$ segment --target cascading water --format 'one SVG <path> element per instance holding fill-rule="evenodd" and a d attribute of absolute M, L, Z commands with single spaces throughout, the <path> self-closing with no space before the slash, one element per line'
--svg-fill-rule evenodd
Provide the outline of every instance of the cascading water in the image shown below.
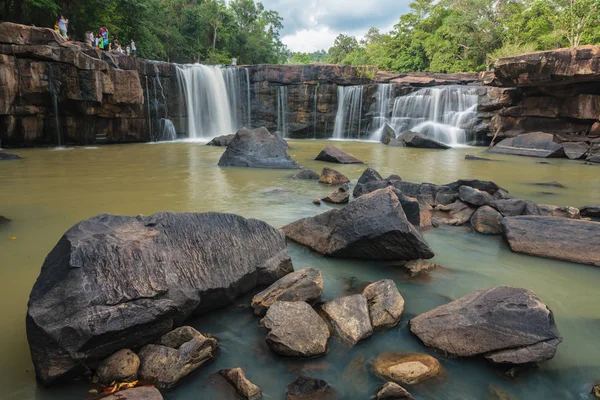
<path fill-rule="evenodd" d="M 288 98 L 289 92 L 287 86 L 277 86 L 277 129 L 280 136 L 287 138 L 289 134 L 288 113 Z"/>
<path fill-rule="evenodd" d="M 249 80 L 242 69 L 236 68 L 225 68 L 217 66 L 209 66 L 198 64 L 177 66 L 177 71 L 180 88 L 186 106 L 187 116 L 187 128 L 188 136 L 193 139 L 208 139 L 216 136 L 233 133 L 244 123 L 249 113 L 243 113 L 240 95 L 244 90 L 249 93 Z"/>
<path fill-rule="evenodd" d="M 374 104 L 375 114 L 373 118 L 372 133 L 369 139 L 374 140 L 379 140 L 383 129 L 386 123 L 389 123 L 391 97 L 391 84 L 377 84 L 376 100 Z"/>
<path fill-rule="evenodd" d="M 345 139 L 352 138 L 359 139 L 363 136 L 362 128 L 363 88 L 363 86 L 338 86 L 337 92 L 338 100 L 333 139 Z"/>
<path fill-rule="evenodd" d="M 317 129 L 318 101 L 318 93 L 319 85 L 315 85 L 315 87 L 313 97 L 313 107 L 312 118 L 313 134 L 313 138 L 317 139 Z"/>
<path fill-rule="evenodd" d="M 57 147 L 60 148 L 62 147 L 62 134 L 61 129 L 59 112 L 58 103 L 58 96 L 60 88 L 60 82 L 57 82 L 53 77 L 53 71 L 51 66 L 48 81 L 50 94 L 51 94 L 53 110 L 55 122 L 55 127 L 57 139 Z"/>
<path fill-rule="evenodd" d="M 160 121 L 160 127 L 159 134 L 156 141 L 172 141 L 177 139 L 177 135 L 175 126 L 171 120 L 163 117 Z"/>

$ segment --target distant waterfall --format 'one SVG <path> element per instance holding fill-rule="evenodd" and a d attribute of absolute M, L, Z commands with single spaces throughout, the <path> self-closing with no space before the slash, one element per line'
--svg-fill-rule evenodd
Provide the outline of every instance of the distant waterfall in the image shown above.
<path fill-rule="evenodd" d="M 249 106 L 248 101 L 243 101 L 242 93 L 249 93 L 249 79 L 244 70 L 239 68 L 229 68 L 194 64 L 177 66 L 177 71 L 181 92 L 184 98 L 187 112 L 187 128 L 188 136 L 193 139 L 206 139 L 221 135 L 234 133 L 245 124 L 249 124 Z"/>
<path fill-rule="evenodd" d="M 337 107 L 333 138 L 335 139 L 356 138 L 360 139 L 362 135 L 362 119 L 363 97 L 363 86 L 347 86 L 349 87 L 338 86 L 337 91 L 338 100 Z"/>
<path fill-rule="evenodd" d="M 287 86 L 277 86 L 277 129 L 281 137 L 287 138 L 289 134 L 288 113 L 288 100 L 289 92 Z"/>

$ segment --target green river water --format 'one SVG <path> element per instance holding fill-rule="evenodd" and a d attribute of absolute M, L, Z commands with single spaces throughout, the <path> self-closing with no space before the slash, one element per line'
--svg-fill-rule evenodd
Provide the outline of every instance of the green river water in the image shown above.
<path fill-rule="evenodd" d="M 459 228 L 441 228 L 424 232 L 436 255 L 434 261 L 444 267 L 427 278 L 411 280 L 401 271 L 383 263 L 325 259 L 297 245 L 288 245 L 296 270 L 310 265 L 322 270 L 325 282 L 324 300 L 358 292 L 365 283 L 384 278 L 394 279 L 407 304 L 401 324 L 392 330 L 377 333 L 350 350 L 333 337 L 327 356 L 309 360 L 284 359 L 273 354 L 264 341 L 266 332 L 248 307 L 252 293 L 239 299 L 235 305 L 189 322 L 199 330 L 219 337 L 221 349 L 216 360 L 164 396 L 168 399 L 236 399 L 235 394 L 214 374 L 219 368 L 244 367 L 249 379 L 262 388 L 265 399 L 284 399 L 286 385 L 300 374 L 324 378 L 346 399 L 369 399 L 383 382 L 370 373 L 370 360 L 383 351 L 418 351 L 435 355 L 408 332 L 408 319 L 478 289 L 499 285 L 522 287 L 535 291 L 555 313 L 557 324 L 564 339 L 554 359 L 512 380 L 484 361 L 475 359 L 450 360 L 439 357 L 446 372 L 441 379 L 408 388 L 417 399 L 490 399 L 490 388 L 503 391 L 514 399 L 589 399 L 591 386 L 600 378 L 600 289 L 600 268 L 512 254 L 500 237 L 487 237 Z M 103 212 L 128 215 L 151 214 L 161 210 L 194 212 L 221 211 L 261 219 L 276 227 L 328 210 L 329 206 L 316 207 L 310 202 L 329 193 L 331 189 L 315 181 L 290 180 L 293 171 L 216 167 L 223 148 L 208 147 L 200 143 L 178 142 L 153 144 L 117 145 L 93 148 L 13 150 L 24 159 L 0 162 L 0 214 L 13 220 L 0 228 L 0 305 L 2 320 L 0 339 L 0 399 L 85 399 L 93 385 L 86 381 L 45 389 L 37 386 L 29 354 L 24 325 L 28 295 L 47 253 L 72 224 Z M 517 196 L 541 203 L 577 206 L 600 202 L 600 167 L 567 160 L 549 160 L 550 164 L 538 164 L 536 159 L 491 155 L 502 162 L 466 161 L 464 155 L 481 153 L 481 148 L 460 148 L 444 151 L 395 148 L 375 143 L 357 142 L 334 142 L 336 146 L 358 157 L 385 176 L 394 173 L 411 182 L 447 183 L 460 178 L 491 179 Z M 291 141 L 289 154 L 303 166 L 318 171 L 328 164 L 312 160 L 329 141 Z M 356 183 L 365 165 L 333 165 Z M 531 184 L 557 180 L 567 188 L 545 188 Z"/>

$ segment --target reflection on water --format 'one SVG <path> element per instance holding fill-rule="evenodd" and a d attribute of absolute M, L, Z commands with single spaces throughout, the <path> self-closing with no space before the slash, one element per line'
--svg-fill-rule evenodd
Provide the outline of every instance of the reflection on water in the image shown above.
<path fill-rule="evenodd" d="M 481 360 L 441 360 L 447 372 L 443 381 L 410 388 L 416 397 L 426 399 L 484 399 L 491 385 L 519 399 L 586 399 L 592 383 L 600 378 L 600 347 L 596 345 L 600 324 L 599 268 L 512 254 L 499 237 L 486 237 L 456 229 L 442 229 L 425 233 L 436 254 L 435 262 L 447 268 L 433 273 L 432 279 L 411 281 L 400 271 L 382 263 L 324 259 L 299 246 L 289 245 L 296 269 L 311 265 L 323 271 L 325 282 L 324 300 L 358 291 L 365 283 L 384 278 L 394 279 L 406 301 L 405 316 L 397 329 L 378 333 L 349 351 L 334 338 L 326 357 L 309 360 L 283 359 L 271 353 L 264 341 L 266 333 L 248 308 L 251 296 L 239 299 L 236 305 L 190 322 L 201 331 L 217 335 L 222 347 L 216 361 L 166 395 L 168 399 L 236 398 L 212 373 L 222 368 L 243 367 L 251 380 L 262 388 L 266 399 L 282 399 L 286 384 L 301 373 L 326 379 L 347 398 L 366 399 L 382 383 L 369 372 L 369 363 L 379 352 L 400 350 L 428 352 L 408 330 L 408 318 L 470 292 L 494 285 L 509 285 L 530 288 L 539 294 L 554 311 L 564 340 L 555 358 L 534 371 L 512 381 Z M 316 207 L 310 202 L 332 190 L 313 181 L 291 180 L 292 171 L 221 168 L 216 166 L 223 148 L 183 142 L 148 145 L 103 146 L 99 152 L 79 148 L 58 152 L 51 149 L 10 150 L 24 159 L 0 163 L 0 214 L 13 220 L 0 228 L 0 305 L 3 322 L 0 337 L 0 384 L 3 399 L 83 399 L 90 387 L 84 382 L 49 390 L 36 387 L 24 330 L 27 297 L 46 255 L 67 229 L 78 221 L 103 212 L 133 215 L 150 214 L 161 210 L 230 212 L 264 220 L 278 227 L 302 217 L 329 210 L 329 206 Z M 599 201 L 598 167 L 562 160 L 551 160 L 549 165 L 536 164 L 536 159 L 492 156 L 505 162 L 464 161 L 465 154 L 477 154 L 482 150 L 473 148 L 434 151 L 388 147 L 377 143 L 335 142 L 336 146 L 364 160 L 385 175 L 394 173 L 414 182 L 448 183 L 459 178 L 491 179 L 518 196 L 541 202 L 578 206 Z M 317 171 L 328 164 L 312 160 L 329 141 L 290 141 L 290 155 L 302 165 Z M 359 165 L 333 166 L 355 181 L 366 167 Z M 530 184 L 557 180 L 567 188 L 542 188 Z M 555 193 L 551 196 L 541 195 L 540 191 Z"/>

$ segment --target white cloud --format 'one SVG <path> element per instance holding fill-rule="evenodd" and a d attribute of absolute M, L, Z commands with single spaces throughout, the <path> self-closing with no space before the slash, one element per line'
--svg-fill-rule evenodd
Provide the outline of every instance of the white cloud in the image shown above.
<path fill-rule="evenodd" d="M 333 32 L 327 27 L 323 27 L 318 29 L 301 29 L 292 34 L 283 36 L 282 41 L 290 50 L 298 52 L 314 52 L 322 49 L 327 50 L 331 47 L 338 33 Z"/>

